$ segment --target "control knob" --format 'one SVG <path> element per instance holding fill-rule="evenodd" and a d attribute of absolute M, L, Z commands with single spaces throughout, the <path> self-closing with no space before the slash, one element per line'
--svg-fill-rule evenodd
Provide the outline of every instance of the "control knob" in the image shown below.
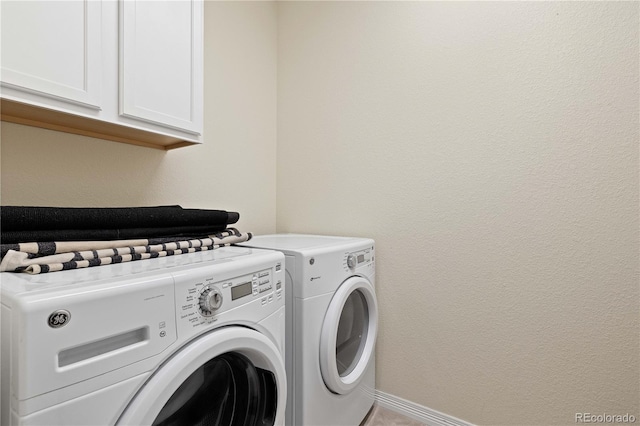
<path fill-rule="evenodd" d="M 347 266 L 352 269 L 353 269 L 356 267 L 357 261 L 356 256 L 353 254 L 349 254 L 347 257 Z"/>
<path fill-rule="evenodd" d="M 203 316 L 212 316 L 214 311 L 220 308 L 222 304 L 223 300 L 222 295 L 218 289 L 209 287 L 206 287 L 202 292 L 199 299 L 199 303 L 201 311 Z"/>

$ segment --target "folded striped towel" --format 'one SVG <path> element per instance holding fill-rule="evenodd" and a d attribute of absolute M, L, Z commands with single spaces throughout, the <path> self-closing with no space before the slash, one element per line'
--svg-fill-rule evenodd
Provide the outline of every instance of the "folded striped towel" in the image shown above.
<path fill-rule="evenodd" d="M 243 233 L 234 228 L 228 228 L 216 234 L 185 239 L 175 238 L 162 238 L 98 241 L 30 242 L 32 243 L 2 244 L 1 249 L 2 259 L 0 263 L 0 272 L 23 272 L 31 274 L 37 274 L 105 265 L 161 257 L 211 250 L 221 247 L 250 240 L 252 233 Z"/>

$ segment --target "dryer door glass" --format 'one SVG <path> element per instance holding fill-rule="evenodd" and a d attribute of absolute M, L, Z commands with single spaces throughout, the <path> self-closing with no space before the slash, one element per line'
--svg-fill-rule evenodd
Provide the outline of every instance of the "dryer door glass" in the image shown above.
<path fill-rule="evenodd" d="M 362 277 L 351 277 L 339 286 L 328 306 L 322 328 L 320 346 L 320 366 L 323 379 L 329 390 L 338 394 L 346 394 L 356 387 L 367 371 L 374 354 L 378 317 L 374 286 L 366 279 Z"/>
<path fill-rule="evenodd" d="M 361 291 L 357 290 L 350 294 L 346 301 L 339 320 L 336 343 L 336 358 L 338 374 L 342 377 L 346 376 L 352 372 L 362 354 L 366 342 L 369 317 L 366 300 Z"/>
<path fill-rule="evenodd" d="M 225 353 L 209 361 L 195 370 L 178 388 L 165 404 L 151 426 L 168 426 L 191 425 L 197 426 L 260 425 L 270 425 L 274 423 L 276 408 L 276 383 L 272 373 L 255 367 L 247 357 L 238 353 Z"/>

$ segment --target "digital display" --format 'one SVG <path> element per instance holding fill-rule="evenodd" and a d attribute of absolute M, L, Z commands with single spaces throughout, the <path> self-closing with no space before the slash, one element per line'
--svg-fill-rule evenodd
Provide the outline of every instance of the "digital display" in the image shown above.
<path fill-rule="evenodd" d="M 252 284 L 251 282 L 248 282 L 235 286 L 231 288 L 231 296 L 232 300 L 235 300 L 242 297 L 252 294 Z"/>
<path fill-rule="evenodd" d="M 357 257 L 357 262 L 360 263 L 364 262 L 365 260 L 365 256 L 363 254 L 359 254 Z"/>

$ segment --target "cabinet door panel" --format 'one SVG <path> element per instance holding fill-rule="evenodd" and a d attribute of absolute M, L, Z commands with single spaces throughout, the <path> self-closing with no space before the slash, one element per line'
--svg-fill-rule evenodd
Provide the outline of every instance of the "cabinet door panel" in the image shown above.
<path fill-rule="evenodd" d="M 202 132 L 202 22 L 203 18 L 202 1 L 120 1 L 120 114 L 124 116 L 180 129 L 198 135 Z"/>
<path fill-rule="evenodd" d="M 97 109 L 101 107 L 101 5 L 99 1 L 85 0 L 72 1 L 2 1 L 1 10 L 2 45 L 2 84 L 19 92 L 34 93 L 44 98 L 52 98 Z"/>

